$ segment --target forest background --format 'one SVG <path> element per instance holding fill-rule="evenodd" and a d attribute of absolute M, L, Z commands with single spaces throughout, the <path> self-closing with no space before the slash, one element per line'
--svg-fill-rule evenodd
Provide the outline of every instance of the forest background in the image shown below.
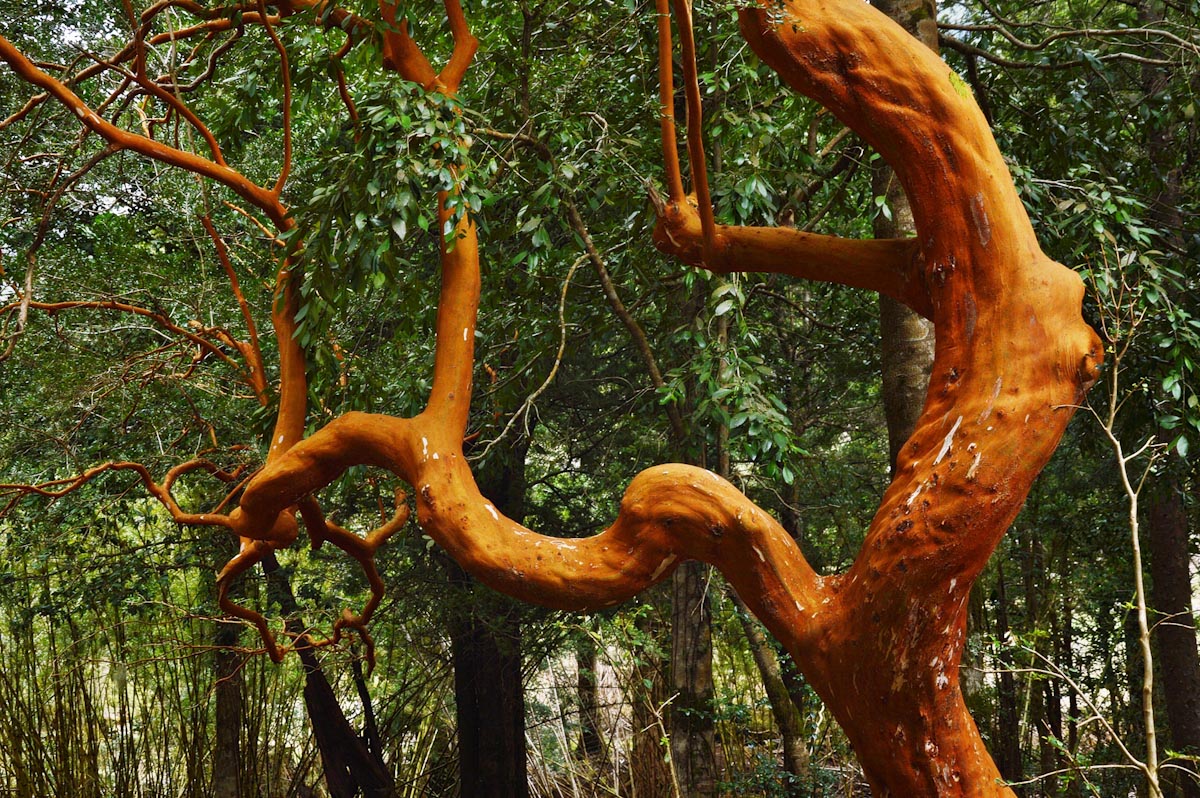
<path fill-rule="evenodd" d="M 682 266 L 654 250 L 648 189 L 661 179 L 655 7 L 648 3 L 473 2 L 465 5 L 480 54 L 453 102 L 380 71 L 378 39 L 321 23 L 316 12 L 253 5 L 199 49 L 158 41 L 152 59 L 239 169 L 263 182 L 278 169 L 287 89 L 294 165 L 283 192 L 305 241 L 306 284 L 296 337 L 309 357 L 310 428 L 349 409 L 411 415 L 428 394 L 439 230 L 427 198 L 466 170 L 483 246 L 484 280 L 470 454 L 482 489 L 508 516 L 570 538 L 605 528 L 632 473 L 678 458 L 721 472 L 782 522 L 821 571 L 841 570 L 855 557 L 890 468 L 877 303 L 870 294 L 765 275 L 718 275 Z M 699 567 L 613 611 L 585 616 L 531 609 L 476 585 L 411 524 L 377 556 L 389 593 L 372 622 L 375 669 L 354 641 L 272 664 L 255 633 L 220 613 L 212 575 L 237 549 L 232 535 L 173 523 L 134 472 L 105 471 L 59 499 L 5 486 L 0 502 L 0 792 L 17 796 L 552 795 L 866 795 L 852 752 L 817 698 L 715 572 Z M 1048 255 L 1079 270 L 1089 287 L 1084 316 L 1109 342 L 1107 368 L 973 593 L 963 689 L 991 752 L 1020 795 L 1127 795 L 1144 788 L 1132 760 L 1147 744 L 1132 535 L 1145 547 L 1161 753 L 1169 795 L 1200 795 L 1184 771 L 1200 752 L 1200 677 L 1193 615 L 1200 346 L 1197 95 L 1200 90 L 1200 7 L 1194 2 L 968 2 L 937 8 L 942 53 L 984 109 Z M 29 485 L 69 479 L 110 460 L 141 462 L 155 476 L 198 455 L 241 477 L 261 463 L 275 413 L 237 372 L 238 344 L 256 336 L 229 285 L 233 274 L 248 307 L 269 314 L 282 242 L 230 192 L 182 171 L 107 148 L 58 103 L 27 104 L 34 90 L 0 70 L 0 326 L 0 484 Z M 700 2 L 695 9 L 710 175 L 718 220 L 868 238 L 899 215 L 876 156 L 828 113 L 784 87 L 735 34 L 734 6 Z M 106 67 L 74 89 L 128 129 L 149 130 L 181 150 L 205 150 L 206 141 L 110 67 L 141 7 L 107 2 L 2 4 L 0 34 L 52 73 Z M 302 627 L 325 629 L 367 593 L 354 561 L 296 547 L 234 587 L 238 600 Z M 326 511 L 354 529 L 391 512 L 393 478 L 358 468 L 322 493 Z M 450 52 L 440 3 L 405 6 L 432 52 Z M 174 486 L 182 507 L 214 507 L 229 488 L 196 472 Z M 194 23 L 184 3 L 155 20 L 164 30 Z M 363 3 L 350 10 L 383 28 L 379 8 Z"/>

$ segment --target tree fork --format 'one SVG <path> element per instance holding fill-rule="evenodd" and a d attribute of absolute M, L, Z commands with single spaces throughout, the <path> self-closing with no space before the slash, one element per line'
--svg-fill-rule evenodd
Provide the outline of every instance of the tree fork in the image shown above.
<path fill-rule="evenodd" d="M 1083 288 L 1075 274 L 1043 256 L 981 113 L 946 65 L 867 5 L 847 0 L 810 8 L 786 3 L 781 21 L 759 8 L 741 11 L 742 31 L 754 49 L 795 88 L 820 100 L 889 159 L 912 202 L 918 237 L 902 260 L 904 292 L 932 316 L 938 335 L 933 379 L 919 426 L 898 458 L 897 470 L 855 564 L 842 576 L 818 578 L 784 530 L 724 480 L 700 469 L 674 465 L 647 470 L 632 481 L 613 527 L 593 538 L 567 541 L 535 534 L 504 517 L 481 496 L 462 457 L 479 281 L 475 228 L 464 218 L 455 247 L 444 251 L 434 388 L 427 411 L 410 420 L 352 414 L 334 422 L 265 469 L 248 487 L 234 526 L 265 529 L 299 495 L 321 487 L 351 464 L 367 462 L 390 469 L 415 487 L 419 521 L 469 572 L 503 592 L 550 606 L 587 610 L 615 604 L 665 577 L 682 557 L 716 564 L 789 651 L 849 734 L 874 790 L 881 795 L 1009 796 L 963 703 L 957 682 L 970 588 L 1051 452 L 1098 367 L 1100 344 L 1078 314 Z M 714 251 L 680 225 L 675 240 L 692 252 Z"/>
<path fill-rule="evenodd" d="M 567 540 L 539 535 L 506 518 L 480 494 L 461 451 L 469 408 L 480 279 L 478 241 L 469 213 L 457 220 L 454 246 L 444 246 L 433 385 L 427 409 L 411 420 L 349 413 L 302 441 L 304 405 L 284 403 L 274 438 L 285 436 L 224 522 L 243 538 L 243 568 L 296 537 L 295 508 L 353 464 L 370 464 L 389 469 L 414 487 L 419 522 L 467 571 L 505 593 L 549 606 L 589 610 L 612 605 L 667 577 L 682 558 L 715 564 L 793 657 L 846 730 L 877 796 L 1009 796 L 963 703 L 958 681 L 969 589 L 1017 511 L 1095 374 L 1102 348 L 1079 314 L 1083 285 L 1071 271 L 1042 255 L 998 149 L 964 81 L 900 28 L 860 0 L 762 0 L 762 7 L 739 10 L 742 32 L 753 49 L 792 87 L 824 104 L 891 163 L 912 205 L 917 238 L 890 242 L 849 242 L 764 229 L 716 227 L 707 206 L 691 210 L 672 185 L 658 239 L 663 248 L 711 268 L 780 271 L 811 279 L 841 281 L 895 296 L 935 323 L 937 338 L 932 382 L 916 430 L 897 457 L 897 468 L 856 561 L 844 575 L 819 577 L 783 528 L 722 478 L 698 468 L 667 464 L 634 477 L 612 527 L 593 538 Z M 47 91 L 111 144 L 213 178 L 264 210 L 281 230 L 291 226 L 275 195 L 220 164 L 117 129 L 0 38 L 0 54 L 21 78 Z M 414 51 L 404 23 L 384 34 L 388 65 L 435 91 L 454 94 L 476 47 L 456 0 L 445 0 L 456 47 L 446 67 L 437 74 Z M 296 283 L 286 262 L 277 287 L 276 332 L 282 345 L 291 339 Z M 282 378 L 282 388 L 301 398 L 304 366 L 301 352 Z M 698 139 L 688 143 L 698 162 L 703 152 Z M 451 221 L 442 196 L 438 218 Z"/>

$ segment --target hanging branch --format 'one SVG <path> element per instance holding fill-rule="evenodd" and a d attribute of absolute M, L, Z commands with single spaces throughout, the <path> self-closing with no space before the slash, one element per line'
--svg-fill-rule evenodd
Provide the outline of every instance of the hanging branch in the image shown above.
<path fill-rule="evenodd" d="M 476 459 L 483 460 L 496 443 L 504 439 L 518 420 L 526 417 L 526 413 L 532 409 L 536 401 L 552 383 L 557 374 L 565 351 L 567 340 L 567 326 L 565 320 L 565 312 L 568 290 L 575 272 L 582 263 L 589 258 L 589 253 L 585 252 L 576 259 L 569 268 L 561 289 L 558 316 L 560 336 L 559 345 L 549 372 L 539 387 L 527 396 L 519 407 L 510 417 L 504 428 L 492 440 L 488 441 Z"/>
<path fill-rule="evenodd" d="M 292 164 L 292 79 L 287 51 L 266 14 L 265 9 L 265 0 L 257 0 L 264 20 L 264 26 L 280 59 L 280 69 L 283 89 L 282 112 L 283 150 L 280 172 L 271 192 L 278 199 L 290 173 Z"/>

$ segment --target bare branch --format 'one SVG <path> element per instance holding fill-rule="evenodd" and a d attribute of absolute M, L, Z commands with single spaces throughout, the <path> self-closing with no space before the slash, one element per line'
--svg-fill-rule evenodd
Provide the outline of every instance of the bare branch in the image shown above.
<path fill-rule="evenodd" d="M 0 510 L 0 518 L 8 513 L 23 498 L 33 495 L 54 499 L 63 497 L 79 489 L 97 477 L 110 472 L 134 471 L 151 494 L 166 508 L 175 523 L 188 525 L 232 527 L 228 516 L 217 514 L 201 514 L 184 512 L 179 506 L 171 493 L 171 488 L 178 477 L 201 469 L 225 483 L 234 482 L 244 470 L 245 466 L 239 466 L 232 471 L 226 471 L 208 460 L 199 458 L 179 464 L 170 469 L 161 484 L 155 482 L 148 469 L 141 463 L 125 461 L 115 461 L 96 466 L 74 476 L 35 484 L 0 484 L 0 495 L 11 494 L 12 498 Z"/>
<path fill-rule="evenodd" d="M 265 0 L 258 0 L 260 12 L 263 18 L 265 28 L 280 58 L 280 69 L 283 86 L 282 112 L 283 146 L 282 163 L 279 176 L 272 190 L 274 197 L 279 197 L 290 173 L 292 164 L 292 82 L 290 66 L 287 51 L 266 14 Z"/>
<path fill-rule="evenodd" d="M 565 320 L 565 309 L 568 291 L 573 275 L 579 266 L 590 257 L 590 253 L 585 252 L 576 259 L 569 268 L 562 287 L 558 312 L 560 335 L 560 342 L 551 369 L 540 386 L 525 398 L 521 405 L 510 417 L 506 425 L 496 437 L 486 443 L 485 447 L 475 459 L 482 459 L 488 454 L 495 444 L 504 438 L 519 419 L 525 418 L 528 411 L 532 409 L 534 403 L 553 381 L 560 366 L 567 342 L 567 326 Z"/>
<path fill-rule="evenodd" d="M 109 310 L 135 315 L 154 322 L 164 329 L 189 341 L 204 351 L 213 355 L 243 374 L 243 378 L 253 387 L 253 379 L 246 367 L 240 365 L 210 339 L 214 338 L 221 341 L 243 354 L 241 345 L 225 329 L 214 327 L 204 327 L 197 322 L 193 330 L 174 322 L 163 312 L 115 300 L 72 300 L 57 302 L 32 301 L 27 304 L 29 308 L 44 311 L 51 316 L 63 311 L 80 309 Z M 24 301 L 0 307 L 0 315 L 19 310 Z"/>
<path fill-rule="evenodd" d="M 1032 69 L 1052 71 L 1078 68 L 1090 66 L 1090 62 L 1084 59 L 1054 62 L 1036 62 L 1015 60 L 1000 56 L 969 43 L 953 37 L 942 35 L 939 39 L 940 45 L 966 55 L 977 57 L 1006 68 L 1021 69 Z M 1161 66 L 1168 66 L 1174 63 L 1169 60 L 1152 58 L 1131 53 L 1110 53 L 1097 56 L 1096 60 L 1101 62 L 1124 61 L 1146 65 Z"/>
<path fill-rule="evenodd" d="M 1025 41 L 1011 32 L 1010 25 L 986 24 L 961 24 L 946 22 L 939 22 L 938 26 L 940 30 L 951 30 L 969 32 L 989 32 L 998 34 L 1019 49 L 1029 52 L 1039 52 L 1058 42 L 1065 40 L 1084 39 L 1088 40 L 1137 38 L 1147 41 L 1158 39 L 1169 42 L 1196 55 L 1200 55 L 1200 44 L 1183 38 L 1165 30 L 1147 27 L 1106 29 L 1083 28 L 1057 31 L 1036 42 Z"/>
<path fill-rule="evenodd" d="M 687 113 L 687 136 L 688 158 L 701 226 L 703 250 L 706 254 L 715 247 L 715 223 L 707 175 L 707 169 L 703 143 L 702 101 L 700 95 L 693 29 L 691 0 L 674 0 L 676 20 L 680 33 Z"/>

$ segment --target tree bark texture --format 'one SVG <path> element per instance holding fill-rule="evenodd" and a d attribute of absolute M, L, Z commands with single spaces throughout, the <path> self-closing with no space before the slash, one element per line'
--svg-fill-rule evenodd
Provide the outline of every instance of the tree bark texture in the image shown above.
<path fill-rule="evenodd" d="M 1200 753 L 1200 657 L 1197 650 L 1197 636 L 1192 603 L 1188 520 L 1182 496 L 1177 486 L 1168 482 L 1149 498 L 1147 530 L 1151 553 L 1152 600 L 1158 619 L 1155 630 L 1157 646 L 1156 664 L 1159 668 L 1173 750 L 1192 757 Z M 1182 775 L 1178 780 L 1181 795 L 1191 798 L 1200 797 L 1200 783 Z"/>
<path fill-rule="evenodd" d="M 212 795 L 216 798 L 241 798 L 242 792 L 241 784 L 242 760 L 240 743 L 244 708 L 241 677 L 242 656 L 232 650 L 238 641 L 240 624 L 218 621 L 215 639 L 216 649 L 214 653 L 215 701 Z"/>
<path fill-rule="evenodd" d="M 1161 619 L 1155 629 L 1159 667 L 1173 749 L 1186 754 L 1200 755 L 1200 664 L 1197 660 L 1197 642 L 1191 595 L 1188 521 L 1178 481 L 1168 474 L 1152 480 L 1148 494 L 1148 544 L 1152 579 L 1152 602 Z M 1179 131 L 1173 126 L 1165 125 L 1156 114 L 1151 114 L 1144 127 L 1146 150 L 1160 183 L 1149 209 L 1151 218 L 1164 233 L 1160 241 L 1166 257 L 1178 260 L 1185 251 L 1184 231 L 1185 223 L 1179 205 L 1184 182 L 1177 143 Z M 1142 87 L 1148 99 L 1160 98 L 1170 87 L 1172 68 L 1145 64 L 1142 73 Z M 1138 5 L 1138 22 L 1149 26 L 1166 22 L 1167 5 L 1159 0 L 1142 0 Z M 1200 783 L 1184 774 L 1168 772 L 1185 798 L 1200 798 Z M 1200 770 L 1194 762 L 1190 769 Z"/>
<path fill-rule="evenodd" d="M 242 670 L 245 656 L 233 650 L 239 643 L 241 624 L 228 621 L 217 621 L 214 630 L 213 672 L 214 682 L 214 740 L 212 752 L 212 779 L 210 793 L 214 798 L 241 798 L 243 791 L 243 760 L 253 758 L 243 756 L 241 743 L 245 711 Z M 228 558 L 234 546 L 228 538 L 219 548 L 222 555 Z M 232 587 L 235 591 L 240 590 L 242 582 L 240 578 Z"/>
<path fill-rule="evenodd" d="M 673 574 L 671 689 L 674 699 L 670 706 L 670 730 L 671 760 L 680 789 L 684 795 L 700 798 L 716 795 L 715 732 L 713 712 L 712 619 L 708 590 L 712 575 L 709 567 L 702 562 L 688 561 L 677 568 Z"/>
<path fill-rule="evenodd" d="M 387 468 L 414 487 L 418 522 L 449 554 L 480 581 L 523 600 L 572 610 L 609 607 L 666 578 L 682 560 L 702 560 L 720 569 L 749 606 L 790 653 L 847 733 L 876 796 L 1009 796 L 964 704 L 958 682 L 970 588 L 1015 515 L 1096 373 L 1101 344 L 1079 315 L 1083 286 L 1077 275 L 1043 255 L 990 131 L 965 82 L 897 25 L 860 0 L 763 0 L 762 6 L 739 9 L 742 33 L 754 51 L 794 89 L 822 103 L 890 162 L 911 204 L 917 235 L 907 239 L 852 241 L 779 228 L 716 227 L 703 199 L 698 209 L 675 195 L 662 209 L 655 242 L 667 252 L 712 270 L 777 272 L 876 290 L 899 300 L 935 323 L 937 347 L 922 417 L 897 457 L 895 472 L 855 562 L 842 574 L 818 576 L 781 526 L 719 475 L 679 463 L 651 468 L 632 479 L 612 527 L 589 539 L 563 539 L 537 534 L 504 515 L 478 489 L 462 451 L 472 385 L 474 333 L 480 288 L 478 239 L 470 213 L 457 220 L 454 247 L 444 247 L 432 390 L 425 410 L 411 419 L 349 412 L 302 441 L 303 423 L 245 488 L 239 507 L 223 522 L 254 546 L 290 545 L 297 532 L 290 510 L 355 464 Z M 474 49 L 460 51 L 461 9 L 448 1 L 456 41 L 452 88 Z M 689 134 L 693 180 L 703 184 L 702 150 Z M 391 64 L 405 61 L 409 41 L 392 42 Z M 431 71 L 425 85 L 440 86 L 446 77 Z M 699 107 L 698 91 L 690 85 L 689 108 Z M 443 198 L 438 219 L 452 223 Z"/>
<path fill-rule="evenodd" d="M 525 763 L 526 755 L 519 622 L 511 615 L 482 619 L 472 615 L 453 632 L 452 646 L 458 739 L 460 794 L 490 798 L 523 798 L 529 794 Z"/>
<path fill-rule="evenodd" d="M 467 606 L 452 623 L 452 645 L 461 794 L 489 798 L 526 798 L 528 790 L 520 618 L 517 611 L 506 598 L 490 595 L 453 561 L 448 562 L 452 582 L 459 586 Z M 530 437 L 524 430 L 493 448 L 492 457 L 480 473 L 480 490 L 504 516 L 520 519 L 524 516 L 526 482 L 525 469 Z M 523 418 L 517 424 L 526 429 Z"/>
<path fill-rule="evenodd" d="M 730 595 L 735 605 L 743 631 L 760 675 L 768 701 L 780 732 L 784 770 L 792 776 L 791 782 L 785 788 L 788 795 L 802 795 L 802 786 L 809 773 L 810 759 L 804 720 L 799 707 L 790 694 L 779 659 L 771 643 L 749 614 L 749 610 L 737 594 L 731 591 Z"/>
<path fill-rule="evenodd" d="M 634 798 L 650 798 L 660 796 L 678 796 L 669 753 L 665 717 L 668 696 L 667 683 L 667 659 L 649 646 L 633 651 L 634 663 L 631 670 L 632 722 L 628 777 L 629 791 Z M 643 615 L 638 621 L 638 628 L 646 640 L 658 639 L 659 625 L 652 615 Z"/>

